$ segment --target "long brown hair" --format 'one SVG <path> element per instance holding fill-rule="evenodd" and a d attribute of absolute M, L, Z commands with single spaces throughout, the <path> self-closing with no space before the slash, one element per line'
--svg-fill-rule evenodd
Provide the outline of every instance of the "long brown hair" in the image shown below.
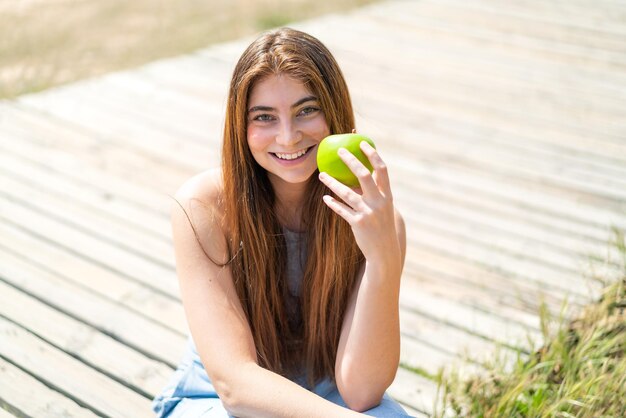
<path fill-rule="evenodd" d="M 285 74 L 302 82 L 319 100 L 331 133 L 350 132 L 354 127 L 354 116 L 348 89 L 340 69 L 328 49 L 318 39 L 288 27 L 262 34 L 246 49 L 234 69 L 227 104 L 222 155 L 223 201 L 231 270 L 237 292 L 252 330 L 260 365 L 283 375 L 290 375 L 298 365 L 305 364 L 309 386 L 325 377 L 334 378 L 334 366 L 342 323 L 348 300 L 364 258 L 355 241 L 349 225 L 323 203 L 322 196 L 331 192 L 313 175 L 308 182 L 308 199 L 302 213 L 307 245 L 307 256 L 300 299 L 302 326 L 297 329 L 290 328 L 284 299 L 287 287 L 286 268 L 286 246 L 282 228 L 275 212 L 275 195 L 266 172 L 254 159 L 247 145 L 247 108 L 250 91 L 255 82 L 271 74 Z"/>

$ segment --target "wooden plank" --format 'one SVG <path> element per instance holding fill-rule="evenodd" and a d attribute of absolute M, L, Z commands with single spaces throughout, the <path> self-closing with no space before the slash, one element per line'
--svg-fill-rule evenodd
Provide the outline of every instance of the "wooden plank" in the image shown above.
<path fill-rule="evenodd" d="M 564 62 L 580 63 L 582 57 L 587 58 L 585 65 L 593 65 L 603 68 L 619 67 L 625 64 L 624 43 L 618 43 L 618 50 L 597 48 L 597 46 L 588 46 L 583 43 L 564 42 L 562 38 L 554 40 L 544 36 L 532 36 L 532 23 L 527 22 L 524 31 L 515 32 L 507 26 L 505 30 L 494 30 L 492 25 L 485 24 L 485 21 L 473 21 L 467 18 L 467 13 L 461 8 L 456 8 L 452 14 L 445 5 L 439 5 L 438 13 L 432 2 L 420 2 L 419 7 L 413 7 L 397 4 L 382 8 L 375 8 L 365 9 L 358 13 L 358 17 L 375 17 L 377 23 L 391 23 L 400 26 L 404 25 L 414 34 L 433 36 L 444 40 L 448 43 L 458 42 L 463 38 L 469 44 L 486 49 L 494 47 L 499 52 L 522 55 L 537 59 L 545 57 L 549 54 L 552 58 Z"/>
<path fill-rule="evenodd" d="M 527 63 L 520 63 L 515 66 L 502 68 L 502 62 L 509 62 L 503 58 L 491 59 L 495 62 L 476 62 L 473 67 L 467 67 L 468 63 L 475 62 L 481 53 L 481 49 L 473 48 L 476 53 L 466 57 L 468 49 L 445 52 L 445 48 L 432 49 L 428 44 L 414 44 L 414 40 L 407 36 L 396 39 L 372 35 L 370 25 L 360 24 L 349 34 L 342 35 L 333 43 L 344 45 L 351 43 L 346 37 L 353 36 L 355 41 L 363 42 L 362 37 L 374 37 L 368 43 L 367 56 L 363 52 L 349 51 L 361 62 L 372 62 L 372 67 L 377 68 L 379 75 L 384 74 L 386 70 L 392 70 L 397 76 L 393 78 L 384 77 L 379 79 L 374 83 L 363 83 L 363 91 L 369 91 L 383 85 L 408 77 L 412 82 L 403 82 L 403 94 L 415 93 L 410 98 L 418 100 L 425 96 L 431 103 L 435 94 L 448 95 L 455 90 L 448 88 L 434 88 L 425 90 L 420 86 L 412 88 L 419 79 L 419 68 L 423 68 L 426 58 L 431 68 L 455 68 L 461 63 L 466 67 L 459 69 L 457 79 L 468 78 L 467 74 L 484 73 L 482 77 L 490 76 L 494 79 L 518 79 L 517 72 L 526 69 L 526 74 L 535 67 L 529 67 Z M 621 131 L 609 127 L 599 126 L 600 131 L 591 131 L 589 126 L 581 122 L 581 118 L 572 118 L 565 120 L 536 112 L 530 115 L 526 112 L 521 112 L 514 107 L 507 106 L 508 101 L 498 106 L 484 103 L 480 106 L 469 107 L 460 102 L 455 109 L 450 109 L 449 100 L 438 100 L 431 104 L 448 113 L 454 111 L 454 116 L 460 118 L 475 115 L 483 120 L 491 118 L 494 124 L 504 125 L 514 123 L 519 124 L 520 119 L 528 122 L 529 115 L 535 122 L 532 128 L 539 123 L 546 128 L 558 128 L 562 135 L 566 133 L 573 136 L 581 136 L 593 133 L 596 137 L 604 138 L 608 141 L 619 142 Z M 566 72 L 555 64 L 550 68 L 549 79 L 544 83 L 552 91 L 563 91 L 571 86 L 585 86 L 585 94 L 590 94 L 589 90 L 614 97 L 620 86 L 608 88 L 601 84 L 597 75 L 578 80 L 572 79 L 574 74 L 580 74 L 582 70 L 568 68 Z M 354 71 L 345 71 L 352 85 L 356 85 L 361 73 L 367 73 L 367 69 L 363 69 L 357 65 Z M 374 56 L 383 52 L 387 58 L 384 64 L 378 64 Z M 528 86 L 534 90 L 538 81 L 534 75 Z M 397 68 L 410 68 L 415 67 L 415 72 L 398 72 Z M 477 95 L 463 97 L 464 101 L 476 102 Z M 446 58 L 445 62 L 436 61 L 443 53 Z M 613 79 L 613 77 L 602 77 L 602 83 Z M 493 67 L 500 68 L 500 72 L 493 75 Z M 623 94 L 618 96 L 623 104 Z M 402 53 L 390 53 L 401 49 Z M 549 67 L 536 67 L 544 70 Z M 375 45 L 384 41 L 384 45 Z M 427 51 L 420 51 L 423 47 Z M 347 62 L 343 59 L 342 64 Z"/>
<path fill-rule="evenodd" d="M 461 304 L 467 304 L 481 308 L 508 319 L 516 321 L 527 326 L 536 326 L 536 316 L 539 311 L 539 304 L 544 300 L 550 312 L 559 312 L 565 297 L 564 292 L 547 291 L 544 286 L 538 286 L 532 282 L 515 279 L 487 269 L 482 266 L 465 261 L 453 254 L 444 254 L 424 246 L 412 246 L 408 248 L 403 278 L 403 282 L 407 278 L 419 283 L 419 287 L 430 289 L 434 293 L 443 293 L 451 300 Z M 588 300 L 588 298 L 569 300 L 575 306 Z M 475 300 L 475 305 L 469 302 Z"/>
<path fill-rule="evenodd" d="M 82 287 L 62 279 L 56 275 L 25 262 L 4 249 L 0 247 L 0 275 L 4 281 L 50 306 L 69 315 L 136 350 L 146 356 L 174 367 L 180 359 L 186 339 L 185 334 L 166 327 L 149 318 L 134 311 L 131 306 L 113 302 Z"/>
<path fill-rule="evenodd" d="M 16 106 L 9 107 L 0 105 L 1 111 L 10 122 L 0 123 L 0 130 L 6 137 L 20 142 L 24 149 L 45 147 L 51 158 L 69 158 L 76 159 L 90 167 L 100 169 L 117 176 L 162 192 L 170 192 L 186 178 L 195 173 L 192 169 L 183 170 L 180 166 L 173 167 L 166 162 L 153 159 L 142 153 L 130 149 L 123 144 L 107 141 L 103 141 L 96 135 L 91 135 L 71 127 L 64 122 L 48 116 L 24 110 Z"/>
<path fill-rule="evenodd" d="M 433 410 L 434 403 L 437 398 L 437 387 L 435 383 L 416 374 L 401 368 L 399 368 L 392 386 L 388 389 L 391 396 L 401 402 L 411 405 L 414 409 L 427 416 L 430 416 Z"/>
<path fill-rule="evenodd" d="M 419 144 L 415 144 L 424 155 L 431 155 L 440 160 L 450 160 L 454 159 L 460 164 L 466 164 L 472 166 L 479 166 L 493 174 L 517 178 L 549 187 L 558 188 L 572 194 L 583 194 L 612 203 L 613 207 L 618 207 L 626 202 L 626 194 L 623 190 L 623 180 L 618 178 L 609 179 L 605 176 L 587 175 L 580 170 L 569 170 L 564 168 L 565 164 L 559 164 L 558 159 L 538 161 L 522 155 L 515 156 L 505 151 L 492 151 L 488 148 L 474 148 L 463 157 L 459 159 L 459 151 L 463 145 L 467 150 L 471 145 L 471 141 L 460 141 L 456 144 L 440 141 L 436 144 L 431 141 L 428 134 L 422 134 Z M 396 140 L 411 134 L 415 137 L 415 131 L 408 128 L 396 128 Z M 397 146 L 399 152 L 407 151 L 408 144 Z"/>
<path fill-rule="evenodd" d="M 445 254 L 458 257 L 484 267 L 490 270 L 497 271 L 506 276 L 520 280 L 530 280 L 549 289 L 560 290 L 574 295 L 588 295 L 589 290 L 597 285 L 592 281 L 584 279 L 581 274 L 575 274 L 556 269 L 548 265 L 537 263 L 537 260 L 531 257 L 520 257 L 516 254 L 496 249 L 487 243 L 481 243 L 466 241 L 467 237 L 441 228 L 435 227 L 419 220 L 413 220 L 415 231 L 420 232 L 418 236 L 412 235 L 408 237 L 408 247 L 417 246 L 426 248 Z"/>
<path fill-rule="evenodd" d="M 462 88 L 450 88 L 455 80 L 444 80 L 439 87 L 430 78 L 422 81 L 414 81 L 410 84 L 417 84 L 413 94 L 409 92 L 399 93 L 400 81 L 388 86 L 379 83 L 377 88 L 359 92 L 355 98 L 362 107 L 381 109 L 376 114 L 375 119 L 397 122 L 397 126 L 413 132 L 423 132 L 420 138 L 426 138 L 437 134 L 447 142 L 460 143 L 471 139 L 471 149 L 467 143 L 461 149 L 469 153 L 477 148 L 489 148 L 485 151 L 510 154 L 514 157 L 521 151 L 532 156 L 528 163 L 542 162 L 567 161 L 565 168 L 569 171 L 582 171 L 594 177 L 615 178 L 614 174 L 624 172 L 624 155 L 613 156 L 604 150 L 604 155 L 598 155 L 597 146 L 606 143 L 615 150 L 626 149 L 621 141 L 614 142 L 604 141 L 596 135 L 578 140 L 574 137 L 571 142 L 560 141 L 556 142 L 549 138 L 544 138 L 546 127 L 557 136 L 562 136 L 562 131 L 551 129 L 541 121 L 532 120 L 533 113 L 545 119 L 545 113 L 531 102 L 527 107 L 518 104 L 518 115 L 508 113 L 502 117 L 516 124 L 524 122 L 531 127 L 526 129 L 527 133 L 523 135 L 511 129 L 505 137 L 500 135 L 502 119 L 493 118 L 501 112 L 502 105 L 498 110 L 492 108 L 494 104 L 503 101 L 495 98 L 486 104 L 470 99 L 472 92 L 468 90 L 464 93 Z M 576 118 L 574 113 L 559 115 L 551 115 L 551 121 L 564 121 L 568 118 Z M 605 121 L 594 123 L 585 117 L 588 126 L 598 126 L 600 130 L 606 125 Z M 366 84 L 368 79 L 362 76 L 358 83 Z M 482 85 L 476 85 L 471 90 L 483 90 Z M 570 96 L 570 100 L 581 102 L 581 98 Z M 454 91 L 456 95 L 451 96 L 441 92 Z M 615 114 L 615 118 L 623 118 L 623 112 Z M 371 123 L 377 123 L 373 116 L 368 115 L 367 120 L 374 119 Z M 388 105 L 394 100 L 400 100 L 393 106 Z M 414 112 L 400 111 L 406 107 Z M 463 113 L 462 108 L 472 108 Z M 562 97 L 568 97 L 561 93 L 555 93 Z M 615 128 L 623 132 L 625 128 Z M 419 84 L 424 84 L 424 88 L 420 88 Z M 439 121 L 447 123 L 435 123 Z"/>
<path fill-rule="evenodd" d="M 98 208 L 110 217 L 122 223 L 127 223 L 144 233 L 166 239 L 170 238 L 170 228 L 168 211 L 146 206 L 140 201 L 133 200 L 119 193 L 114 187 L 103 184 L 87 182 L 75 175 L 66 176 L 32 160 L 8 152 L 3 149 L 0 153 L 0 171 L 9 176 L 33 184 L 45 184 L 46 189 L 53 191 L 56 195 L 71 201 L 75 201 L 83 205 Z"/>
<path fill-rule="evenodd" d="M 160 362 L 150 359 L 98 330 L 83 323 L 76 319 L 61 312 L 22 292 L 0 280 L 0 291 L 2 302 L 0 309 L 0 315 L 50 344 L 84 363 L 147 398 L 152 398 L 162 391 L 163 384 L 174 370 Z"/>
<path fill-rule="evenodd" d="M 73 228 L 87 232 L 92 236 L 150 260 L 155 263 L 174 269 L 174 260 L 171 242 L 143 233 L 125 224 L 117 222 L 104 214 L 99 209 L 82 207 L 75 202 L 60 198 L 47 192 L 44 184 L 35 186 L 9 178 L 0 171 L 0 195 L 9 200 L 55 219 Z"/>
<path fill-rule="evenodd" d="M 73 418 L 89 418 L 98 416 L 90 409 L 84 408 L 63 394 L 43 383 L 6 360 L 0 357 L 0 418 L 25 417 L 41 417 L 58 418 L 62 417 Z"/>
<path fill-rule="evenodd" d="M 510 222 L 516 222 L 527 228 L 540 229 L 544 233 L 557 235 L 566 242 L 557 245 L 565 245 L 569 248 L 576 249 L 584 248 L 589 252 L 597 251 L 603 246 L 605 250 L 610 237 L 610 232 L 607 226 L 595 223 L 593 219 L 589 219 L 561 216 L 555 210 L 549 211 L 535 204 L 532 200 L 520 195 L 515 199 L 500 196 L 490 191 L 469 185 L 458 185 L 447 181 L 443 177 L 430 174 L 417 176 L 413 173 L 420 170 L 409 171 L 391 161 L 392 179 L 393 188 L 400 188 L 401 192 L 409 189 L 414 195 L 431 203 L 441 204 L 445 207 L 461 207 L 465 209 L 489 214 L 499 222 L 506 219 Z M 415 203 L 408 196 L 402 200 L 412 207 Z"/>
<path fill-rule="evenodd" d="M 404 286 L 403 290 L 409 299 L 412 291 L 422 291 L 444 296 L 451 301 L 471 309 L 478 309 L 504 321 L 511 321 L 528 328 L 538 329 L 537 313 L 539 312 L 538 305 L 541 301 L 542 289 L 527 285 L 521 287 L 528 290 L 523 291 L 517 287 L 518 284 L 508 278 L 496 275 L 477 268 L 465 265 L 447 257 L 436 254 L 431 258 L 413 259 L 404 265 L 403 282 L 411 281 L 417 286 Z M 557 295 L 551 294 L 545 297 L 548 310 L 557 312 L 560 310 L 562 302 Z M 483 271 L 483 275 L 472 276 L 474 271 Z M 445 261 L 449 261 L 452 267 L 442 266 Z M 500 284 L 493 281 L 495 277 L 500 277 Z M 411 248 L 412 259 L 416 252 Z M 426 250 L 419 254 L 429 254 Z M 486 276 L 486 279 L 479 280 Z"/>
<path fill-rule="evenodd" d="M 422 233 L 419 243 L 419 247 L 442 254 L 452 259 L 457 258 L 466 263 L 508 278 L 513 285 L 527 282 L 536 289 L 540 289 L 550 295 L 562 294 L 564 298 L 568 298 L 576 303 L 582 303 L 593 295 L 597 295 L 599 284 L 590 279 L 586 282 L 578 278 L 558 273 L 554 271 L 534 264 L 532 260 L 517 260 L 515 256 L 494 252 L 486 252 L 483 248 L 472 247 L 460 242 L 458 238 L 450 237 L 441 240 L 437 233 L 428 234 Z M 565 285 L 571 281 L 569 288 Z M 433 267 L 427 264 L 428 268 Z"/>
<path fill-rule="evenodd" d="M 449 28 L 453 27 L 454 18 L 442 19 L 433 18 L 431 22 L 420 20 L 422 13 L 428 14 L 430 2 L 420 2 L 412 5 L 403 5 L 396 3 L 397 7 L 373 7 L 355 15 L 356 19 L 369 15 L 376 15 L 384 21 L 385 16 L 393 17 L 398 22 L 396 34 L 400 34 L 404 30 L 415 34 L 414 38 L 421 39 L 427 37 L 436 43 L 440 43 L 450 46 L 465 46 L 469 48 L 480 48 L 483 52 L 497 54 L 511 60 L 515 59 L 526 60 L 543 66 L 547 66 L 557 61 L 562 63 L 581 64 L 598 71 L 611 71 L 614 67 L 619 68 L 624 55 L 619 52 L 608 51 L 594 60 L 594 55 L 590 54 L 589 60 L 583 62 L 574 52 L 584 51 L 584 45 L 569 45 L 561 43 L 551 42 L 544 38 L 533 39 L 519 36 L 514 36 L 509 32 L 503 36 L 485 35 L 486 30 L 485 26 L 466 26 L 454 33 Z M 432 25 L 432 34 L 421 32 L 422 24 Z M 374 32 L 378 26 L 377 22 L 369 22 Z M 438 28 L 447 28 L 451 33 L 435 30 Z M 382 41 L 394 38 L 387 36 Z M 459 32 L 464 35 L 455 37 Z"/>
<path fill-rule="evenodd" d="M 136 72 L 124 73 L 135 79 L 139 78 L 161 88 L 165 88 L 182 93 L 187 97 L 197 97 L 210 102 L 225 102 L 226 95 L 235 62 L 238 57 L 230 57 L 220 54 L 204 55 L 205 49 L 171 60 L 163 60 L 152 63 L 140 68 Z M 245 49 L 242 45 L 240 53 Z M 207 47 L 208 51 L 214 47 Z"/>
<path fill-rule="evenodd" d="M 401 367 L 409 367 L 422 370 L 432 375 L 436 375 L 443 369 L 454 365 L 476 369 L 493 357 L 494 353 L 500 349 L 513 357 L 519 350 L 504 346 L 497 342 L 476 335 L 466 330 L 461 329 L 458 323 L 453 325 L 439 321 L 431 315 L 426 315 L 401 309 Z"/>
<path fill-rule="evenodd" d="M 612 252 L 615 257 L 610 261 L 604 259 L 601 253 L 584 255 L 571 254 L 563 250 L 554 250 L 536 240 L 516 236 L 509 231 L 501 230 L 480 224 L 469 226 L 463 219 L 445 218 L 446 212 L 439 216 L 416 209 L 404 218 L 409 225 L 414 225 L 416 231 L 437 233 L 461 240 L 465 246 L 474 247 L 477 255 L 483 253 L 487 256 L 498 253 L 515 258 L 523 262 L 532 262 L 539 268 L 560 277 L 569 277 L 577 287 L 584 287 L 593 283 L 593 275 L 600 271 L 608 278 L 618 278 L 620 274 L 619 259 L 619 253 L 615 248 Z M 488 263 L 488 258 L 480 260 Z M 553 258 L 545 257 L 550 254 Z"/>
<path fill-rule="evenodd" d="M 78 171 L 72 166 L 65 164 L 58 164 L 53 167 L 49 166 L 26 154 L 20 154 L 20 147 L 14 144 L 0 143 L 1 154 L 6 155 L 4 159 L 9 164 L 15 165 L 21 163 L 27 163 L 30 168 L 34 166 L 39 168 L 41 172 L 48 175 L 52 174 L 71 179 L 74 183 L 93 186 L 92 193 L 99 194 L 107 200 L 121 199 L 133 206 L 142 208 L 149 212 L 160 214 L 163 218 L 167 212 L 168 202 L 165 195 L 157 193 L 153 191 L 107 175 L 97 170 Z M 21 174 L 20 168 L 14 171 Z"/>
<path fill-rule="evenodd" d="M 569 273 L 574 277 L 583 276 L 588 270 L 589 258 L 592 254 L 585 256 L 552 246 L 537 239 L 518 235 L 514 231 L 508 230 L 484 223 L 478 222 L 473 223 L 471 218 L 463 218 L 443 211 L 439 214 L 435 211 L 420 205 L 405 215 L 405 220 L 411 224 L 419 226 L 420 230 L 426 227 L 439 231 L 444 231 L 452 235 L 461 236 L 466 243 L 488 248 L 495 252 L 505 252 L 515 255 L 520 258 L 533 259 L 536 263 L 561 272 Z M 613 263 L 606 268 L 612 267 L 614 274 L 620 274 L 617 264 Z"/>
<path fill-rule="evenodd" d="M 489 236 L 506 234 L 511 239 L 524 245 L 523 252 L 531 245 L 537 245 L 533 252 L 541 248 L 548 247 L 549 251 L 558 253 L 557 257 L 566 260 L 566 266 L 582 265 L 584 273 L 590 261 L 603 260 L 607 255 L 612 259 L 605 262 L 616 266 L 618 252 L 609 245 L 611 235 L 606 231 L 602 241 L 577 236 L 563 231 L 537 225 L 522 219 L 506 216 L 501 212 L 493 212 L 487 209 L 483 210 L 484 206 L 480 203 L 475 207 L 467 201 L 453 197 L 450 203 L 436 191 L 432 194 L 416 187 L 411 190 L 399 186 L 396 182 L 396 188 L 401 189 L 395 195 L 404 207 L 411 207 L 407 221 L 411 222 L 409 217 L 425 213 L 425 218 L 448 222 L 453 225 L 462 224 L 461 228 L 465 228 L 469 224 L 474 224 L 474 231 Z M 543 252 L 540 256 L 547 255 Z"/>
<path fill-rule="evenodd" d="M 619 210 L 612 210 L 607 206 L 595 205 L 596 201 L 589 199 L 573 199 L 566 193 L 561 192 L 556 188 L 547 188 L 541 185 L 509 177 L 499 177 L 493 176 L 476 166 L 461 165 L 449 160 L 435 160 L 421 156 L 418 158 L 387 151 L 385 155 L 392 166 L 392 170 L 399 170 L 418 179 L 420 175 L 427 181 L 442 185 L 450 184 L 457 188 L 481 191 L 515 203 L 520 206 L 531 208 L 554 216 L 560 213 L 563 218 L 593 226 L 606 231 L 609 239 L 610 227 L 626 228 L 626 221 Z"/>
<path fill-rule="evenodd" d="M 137 394 L 119 383 L 111 380 L 78 360 L 56 348 L 4 318 L 0 318 L 0 344 L 3 358 L 14 364 L 19 364 L 20 368 L 28 372 L 74 401 L 93 411 L 97 415 L 113 417 L 151 417 L 150 400 Z"/>
<path fill-rule="evenodd" d="M 532 82 L 536 87 L 562 87 L 576 91 L 581 88 L 594 88 L 598 94 L 620 100 L 622 90 L 619 85 L 624 76 L 618 72 L 612 72 L 609 77 L 602 78 L 592 71 L 555 60 L 534 63 L 522 58 L 472 45 L 460 45 L 429 36 L 419 37 L 410 35 L 411 29 L 399 27 L 392 32 L 378 26 L 372 21 L 362 21 L 357 18 L 350 20 L 351 32 L 339 32 L 340 22 L 347 22 L 336 16 L 333 22 L 317 25 L 314 31 L 340 57 L 347 55 L 364 58 L 369 65 L 384 68 L 399 64 L 401 60 L 408 68 L 417 68 L 426 63 L 430 65 L 443 65 L 439 60 L 444 60 L 457 70 L 463 68 L 469 71 L 484 71 L 488 74 Z M 384 61 L 375 58 L 381 51 L 386 51 Z M 369 48 L 358 48 L 366 42 Z M 570 81 L 582 85 L 569 85 Z"/>
<path fill-rule="evenodd" d="M 105 241 L 101 241 L 86 232 L 75 229 L 55 219 L 50 218 L 30 208 L 18 204 L 0 195 L 0 219 L 7 223 L 14 224 L 34 235 L 42 237 L 53 242 L 60 247 L 92 262 L 100 265 L 130 280 L 135 281 L 164 294 L 177 296 L 179 291 L 177 283 L 173 280 L 174 270 L 170 267 L 156 264 L 136 254 L 133 254 Z"/>
<path fill-rule="evenodd" d="M 133 310 L 172 330 L 184 330 L 186 326 L 183 309 L 179 299 L 157 292 L 134 281 L 130 281 L 110 270 L 82 258 L 76 254 L 65 250 L 44 239 L 27 233 L 17 227 L 0 223 L 0 247 L 10 256 L 14 263 L 18 263 L 34 274 L 38 274 L 41 269 L 82 289 L 110 301 L 114 304 L 120 304 L 131 306 Z M 32 270 L 26 266 L 32 266 Z"/>
<path fill-rule="evenodd" d="M 106 120 L 110 120 L 114 125 L 121 121 L 123 127 L 127 122 L 142 126 L 148 126 L 152 129 L 157 130 L 173 138 L 180 138 L 179 144 L 190 144 L 183 148 L 190 152 L 202 150 L 203 155 L 207 150 L 207 145 L 220 139 L 223 128 L 221 124 L 224 111 L 223 106 L 215 100 L 195 101 L 187 96 L 185 100 L 181 100 L 181 95 L 153 87 L 142 85 L 137 79 L 130 83 L 113 83 L 114 78 L 108 77 L 88 85 L 72 86 L 54 96 L 54 101 L 81 102 L 92 110 L 100 112 Z M 123 120 L 118 116 L 112 115 L 124 115 Z"/>
<path fill-rule="evenodd" d="M 476 309 L 472 309 L 455 303 L 447 299 L 442 295 L 429 294 L 424 292 L 406 291 L 401 293 L 400 299 L 401 308 L 405 311 L 414 313 L 418 315 L 475 335 L 485 339 L 508 345 L 512 347 L 527 348 L 527 335 L 533 336 L 536 342 L 539 337 L 535 331 L 512 321 L 506 321 Z M 410 285 L 410 280 L 403 284 L 403 289 Z"/>
<path fill-rule="evenodd" d="M 204 162 L 211 157 L 209 149 L 191 141 L 181 141 L 180 136 L 170 132 L 164 132 L 144 124 L 140 124 L 123 115 L 117 115 L 109 109 L 105 109 L 94 106 L 77 106 L 75 101 L 70 97 L 51 95 L 49 96 L 26 96 L 18 101 L 26 108 L 31 108 L 69 122 L 81 129 L 111 140 L 120 141 L 127 141 L 128 145 L 132 145 L 139 151 L 145 153 L 153 158 L 169 161 L 182 167 L 192 167 L 197 170 L 205 167 Z M 190 159 L 186 156 L 191 154 L 196 158 Z M 142 138 L 150 138 L 150 141 L 140 140 Z M 97 126 L 97 131 L 93 128 Z"/>
<path fill-rule="evenodd" d="M 492 130 L 510 127 L 507 132 L 515 138 L 525 135 L 543 140 L 542 135 L 548 133 L 564 138 L 560 143 L 564 146 L 571 146 L 565 139 L 570 138 L 575 143 L 585 141 L 590 144 L 606 143 L 617 149 L 624 150 L 624 144 L 610 134 L 607 138 L 602 132 L 592 132 L 587 128 L 596 127 L 604 131 L 607 125 L 605 119 L 595 124 L 585 117 L 585 127 L 579 129 L 569 119 L 580 120 L 574 113 L 558 115 L 537 111 L 535 103 L 529 103 L 527 109 L 519 105 L 510 109 L 503 105 L 497 106 L 504 100 L 488 100 L 474 99 L 469 88 L 446 88 L 443 84 L 455 84 L 455 79 L 445 79 L 438 84 L 429 78 L 420 82 L 419 75 L 399 73 L 394 79 L 371 82 L 374 74 L 370 76 L 367 70 L 362 70 L 350 80 L 355 87 L 357 103 L 365 99 L 373 103 L 366 108 L 378 110 L 371 118 L 391 118 L 415 125 L 415 120 L 419 121 L 422 129 L 444 129 L 446 125 L 437 125 L 428 119 L 424 122 L 423 117 L 435 118 L 445 120 L 455 128 L 459 126 L 488 126 L 492 128 L 487 138 L 495 137 Z M 575 101 L 578 97 L 573 95 L 567 96 L 564 91 L 555 90 L 554 94 Z M 481 133 L 469 130 L 462 133 L 480 140 Z M 616 126 L 612 130 L 619 137 L 623 133 L 624 127 Z M 416 114 L 398 110 L 405 108 L 420 112 L 421 118 L 416 118 Z M 483 90 L 484 84 L 477 84 L 472 90 Z M 622 110 L 615 114 L 616 120 L 624 114 Z M 579 97 L 578 102 L 587 103 L 584 97 Z M 583 135 L 593 134 L 593 141 Z M 610 154 L 606 154 L 607 159 L 616 159 Z M 509 145 L 508 147 L 519 147 L 524 145 Z M 503 93 L 511 94 L 508 90 L 503 89 Z M 596 149 L 595 153 L 605 151 Z M 594 151 L 590 145 L 588 151 Z M 555 139 L 545 138 L 551 142 Z"/>
<path fill-rule="evenodd" d="M 570 26 L 583 29 L 589 32 L 596 32 L 614 34 L 615 36 L 626 35 L 626 31 L 624 28 L 622 14 L 618 13 L 622 5 L 619 1 L 588 2 L 556 1 L 546 2 L 525 0 L 512 3 L 505 3 L 489 0 L 474 0 L 470 2 L 461 2 L 453 0 L 437 0 L 450 7 L 456 7 L 460 4 L 470 3 L 472 7 L 485 12 L 493 12 L 504 13 L 522 17 L 533 20 L 540 20 L 550 24 L 556 24 L 564 26 Z"/>
<path fill-rule="evenodd" d="M 571 20 L 558 20 L 541 13 L 527 14 L 516 13 L 508 7 L 498 7 L 497 2 L 465 1 L 449 1 L 423 2 L 418 9 L 415 4 L 401 9 L 406 13 L 412 15 L 428 16 L 432 20 L 449 22 L 473 28 L 487 28 L 505 36 L 520 35 L 530 36 L 560 44 L 583 46 L 589 48 L 590 52 L 600 52 L 604 50 L 626 53 L 626 45 L 624 38 L 625 33 L 610 32 L 601 26 L 597 27 L 572 25 Z M 415 8 L 417 10 L 413 13 L 407 8 Z M 397 7 L 392 9 L 394 13 L 398 11 Z M 449 13 L 452 6 L 455 13 Z M 599 59 L 605 58 L 602 54 Z"/>

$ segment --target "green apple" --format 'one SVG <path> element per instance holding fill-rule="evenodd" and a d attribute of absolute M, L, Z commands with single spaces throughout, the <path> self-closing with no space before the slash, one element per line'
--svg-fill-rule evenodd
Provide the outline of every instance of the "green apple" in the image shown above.
<path fill-rule="evenodd" d="M 366 140 L 373 148 L 375 146 L 372 140 L 366 136 L 354 133 L 340 134 L 331 135 L 325 138 L 319 143 L 317 153 L 317 165 L 320 172 L 325 172 L 347 186 L 351 187 L 355 187 L 359 185 L 359 181 L 346 164 L 341 159 L 338 154 L 339 148 L 345 148 L 353 154 L 366 167 L 372 172 L 373 169 L 367 157 L 360 149 L 360 143 Z"/>

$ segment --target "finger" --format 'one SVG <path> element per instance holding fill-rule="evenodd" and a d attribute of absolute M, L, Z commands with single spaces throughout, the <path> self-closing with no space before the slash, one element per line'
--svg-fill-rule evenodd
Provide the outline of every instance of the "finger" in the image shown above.
<path fill-rule="evenodd" d="M 386 195 L 390 195 L 391 191 L 390 182 L 388 174 L 388 170 L 386 165 L 374 147 L 372 147 L 367 141 L 361 141 L 360 147 L 369 160 L 373 167 L 376 183 L 381 191 Z"/>
<path fill-rule="evenodd" d="M 365 195 L 375 196 L 376 194 L 380 194 L 370 171 L 363 163 L 345 148 L 339 148 L 338 154 L 342 160 L 357 178 L 359 180 L 360 186 Z"/>
<path fill-rule="evenodd" d="M 353 209 L 335 199 L 329 195 L 324 195 L 323 200 L 329 208 L 340 216 L 350 224 L 351 224 L 354 219 L 356 214 Z"/>
<path fill-rule="evenodd" d="M 319 179 L 331 190 L 348 205 L 352 208 L 356 209 L 362 204 L 362 200 L 360 195 L 350 188 L 329 175 L 329 174 L 323 172 L 319 174 Z"/>

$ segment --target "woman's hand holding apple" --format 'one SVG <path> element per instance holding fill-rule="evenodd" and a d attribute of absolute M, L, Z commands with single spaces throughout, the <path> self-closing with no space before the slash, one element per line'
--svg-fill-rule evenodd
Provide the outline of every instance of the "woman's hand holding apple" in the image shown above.
<path fill-rule="evenodd" d="M 373 262 L 385 269 L 401 268 L 401 252 L 395 225 L 395 212 L 387 169 L 386 165 L 375 149 L 366 141 L 362 141 L 359 148 L 366 156 L 373 169 L 373 173 L 351 153 L 344 148 L 338 150 L 339 157 L 356 177 L 360 184 L 359 188 L 351 188 L 324 172 L 320 173 L 319 179 L 339 197 L 340 201 L 328 195 L 323 196 L 324 202 L 335 212 L 351 225 L 356 241 L 368 262 Z"/>

